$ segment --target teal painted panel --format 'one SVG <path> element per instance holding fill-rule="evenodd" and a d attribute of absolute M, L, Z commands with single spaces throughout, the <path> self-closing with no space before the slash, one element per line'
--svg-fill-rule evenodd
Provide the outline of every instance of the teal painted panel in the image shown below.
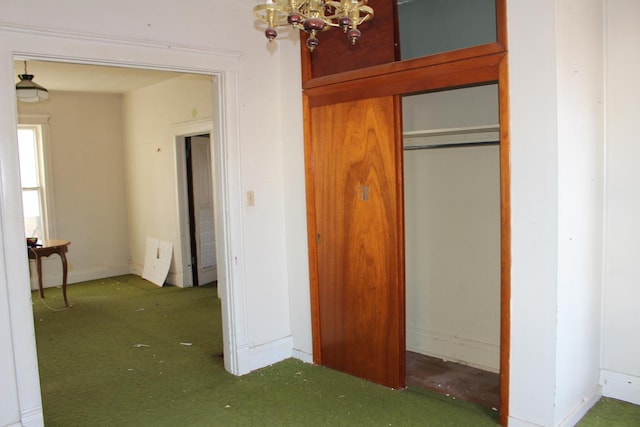
<path fill-rule="evenodd" d="M 495 42 L 497 37 L 496 32 L 496 11 L 495 0 L 398 0 L 399 25 L 401 56 L 403 60 L 430 55 Z"/>

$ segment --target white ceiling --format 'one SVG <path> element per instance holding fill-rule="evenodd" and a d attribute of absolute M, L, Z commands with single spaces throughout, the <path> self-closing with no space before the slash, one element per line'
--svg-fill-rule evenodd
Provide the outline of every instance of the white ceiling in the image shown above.
<path fill-rule="evenodd" d="M 106 66 L 88 65 L 43 61 L 27 61 L 27 73 L 34 75 L 33 81 L 51 91 L 69 91 L 115 93 L 124 93 L 131 90 L 151 85 L 183 75 L 180 73 L 139 69 Z M 14 61 L 15 81 L 19 82 L 18 75 L 24 73 L 24 61 Z"/>

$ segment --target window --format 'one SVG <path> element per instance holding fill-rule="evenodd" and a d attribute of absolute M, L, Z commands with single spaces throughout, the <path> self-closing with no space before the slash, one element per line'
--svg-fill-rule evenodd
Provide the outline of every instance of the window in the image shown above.
<path fill-rule="evenodd" d="M 43 150 L 43 132 L 42 125 L 18 125 L 18 139 L 21 179 L 25 235 L 29 237 L 36 237 L 47 240 L 49 232 L 47 218 L 45 182 Z"/>

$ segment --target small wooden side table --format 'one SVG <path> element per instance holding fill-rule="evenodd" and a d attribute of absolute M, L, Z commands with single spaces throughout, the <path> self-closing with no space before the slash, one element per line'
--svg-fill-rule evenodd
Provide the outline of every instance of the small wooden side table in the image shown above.
<path fill-rule="evenodd" d="M 57 254 L 60 256 L 62 263 L 63 281 L 62 286 L 65 307 L 69 307 L 66 290 L 67 284 L 67 263 L 66 254 L 70 241 L 64 240 L 55 239 L 51 240 L 43 240 L 41 245 L 34 247 L 28 247 L 28 255 L 29 259 L 34 259 L 36 263 L 38 277 L 38 281 L 40 297 L 44 298 L 42 279 L 42 268 L 41 261 L 42 257 L 47 257 L 53 254 Z"/>

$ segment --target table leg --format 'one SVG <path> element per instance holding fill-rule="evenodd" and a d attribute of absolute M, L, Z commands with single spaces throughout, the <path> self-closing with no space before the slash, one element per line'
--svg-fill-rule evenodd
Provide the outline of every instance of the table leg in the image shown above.
<path fill-rule="evenodd" d="M 65 307 L 69 307 L 69 306 L 67 298 L 67 261 L 66 257 L 65 250 L 61 250 L 59 253 L 62 261 L 63 277 L 63 281 L 62 285 L 64 301 L 65 303 Z"/>
<path fill-rule="evenodd" d="M 35 256 L 37 271 L 38 277 L 39 293 L 41 298 L 44 298 L 43 286 L 42 281 L 42 270 L 41 257 L 37 255 Z"/>

